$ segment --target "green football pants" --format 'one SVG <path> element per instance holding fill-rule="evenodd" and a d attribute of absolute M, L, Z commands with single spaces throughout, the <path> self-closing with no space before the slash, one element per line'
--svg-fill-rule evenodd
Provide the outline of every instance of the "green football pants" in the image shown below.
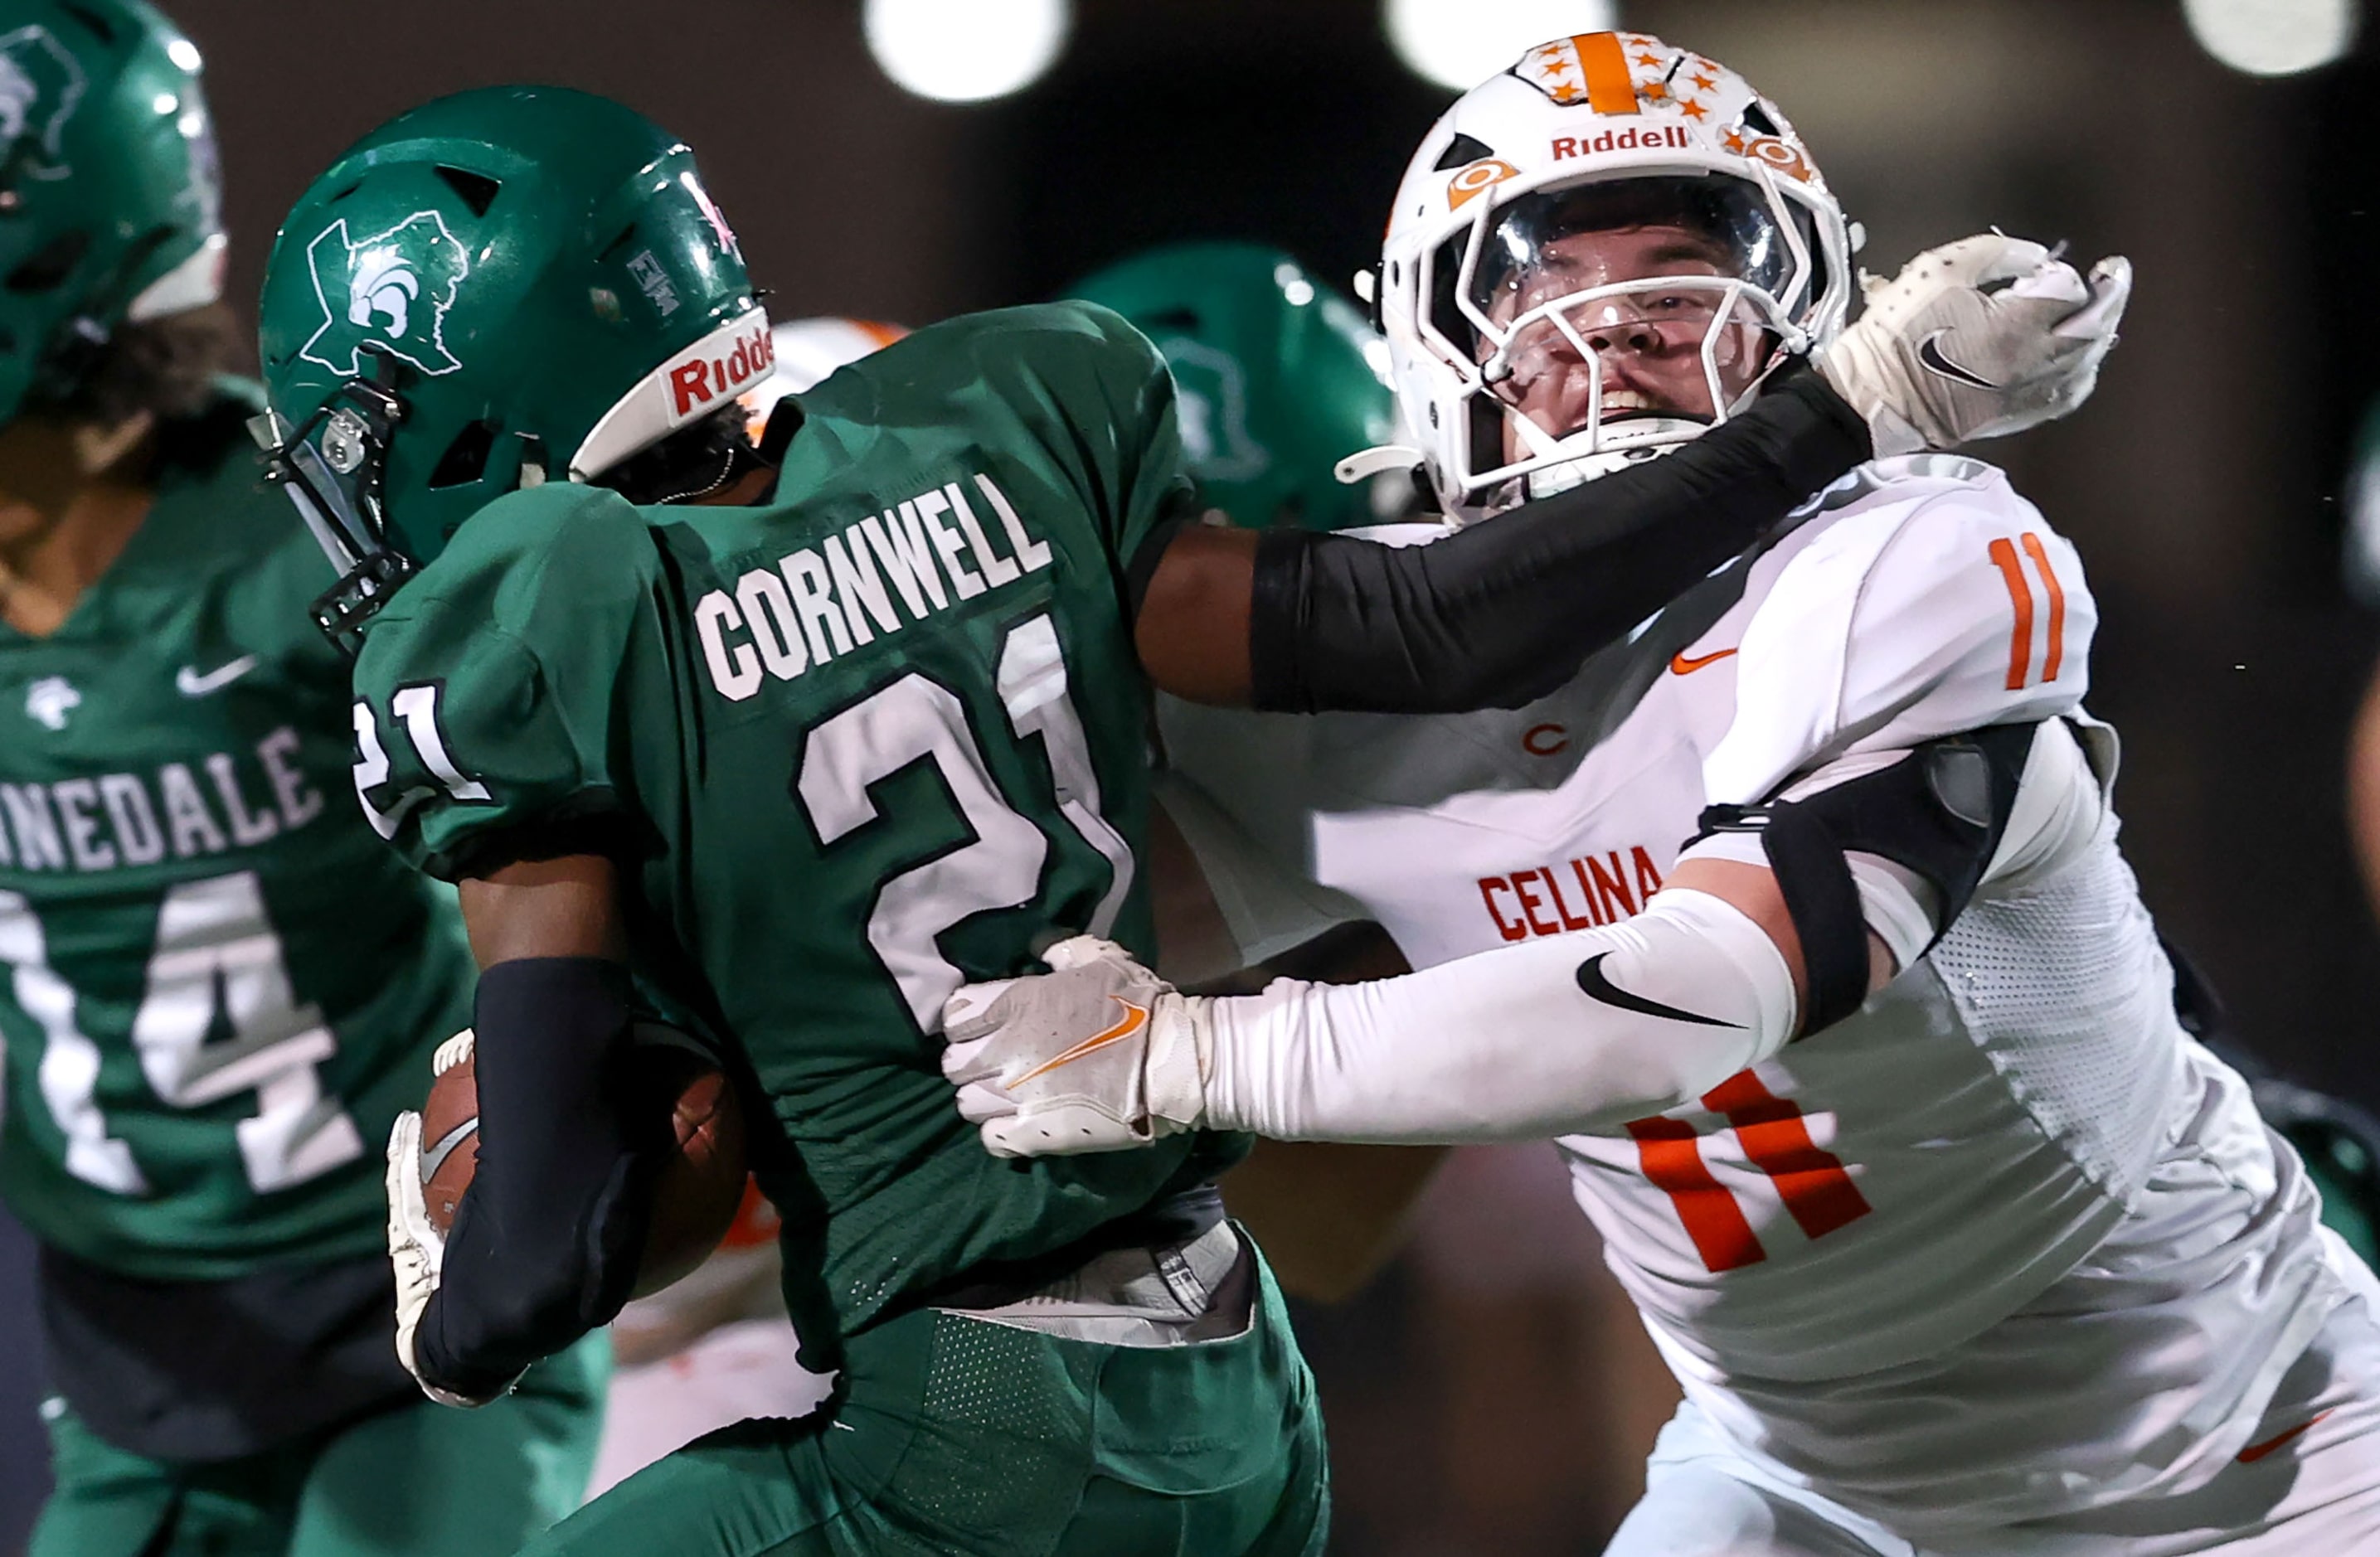
<path fill-rule="evenodd" d="M 1156 1349 L 1088 1344 L 934 1310 L 906 1314 L 851 1341 L 846 1352 L 845 1394 L 809 1419 L 747 1421 L 700 1440 L 623 1482 L 529 1547 L 522 1557 L 844 1557 L 892 1553 L 919 1557 L 1320 1557 L 1328 1530 L 1328 1473 L 1319 1403 L 1269 1273 L 1264 1273 L 1253 1324 L 1238 1337 Z"/>
<path fill-rule="evenodd" d="M 512 1396 L 474 1411 L 456 1410 L 422 1401 L 369 1417 L 329 1435 L 225 1463 L 178 1465 L 144 1458 L 105 1443 L 56 1402 L 50 1407 L 55 1489 L 36 1524 L 27 1557 L 505 1557 L 579 1505 L 593 1465 L 610 1364 L 609 1338 L 598 1334 L 531 1370 Z"/>

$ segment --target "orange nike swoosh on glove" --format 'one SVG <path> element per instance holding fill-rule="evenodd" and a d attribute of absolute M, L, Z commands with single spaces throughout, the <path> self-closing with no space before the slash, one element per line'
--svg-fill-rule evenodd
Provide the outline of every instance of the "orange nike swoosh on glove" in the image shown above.
<path fill-rule="evenodd" d="M 1051 1070 L 1135 1035 L 1147 1024 L 1148 1009 L 1125 1000 L 1122 996 L 1111 996 L 1124 1009 L 1125 1015 L 1112 1026 L 1086 1039 L 1008 1084 L 1011 1090 Z"/>
<path fill-rule="evenodd" d="M 1717 661 L 1736 655 L 1739 651 L 1735 646 L 1701 656 L 1688 657 L 1682 651 L 1674 655 L 1670 663 L 1670 670 L 1680 676 L 1690 674 Z"/>
<path fill-rule="evenodd" d="M 2325 1410 L 2311 1419 L 2262 1442 L 2249 1446 L 2236 1456 L 2238 1463 L 2253 1464 L 2289 1443 L 2331 1414 Z"/>

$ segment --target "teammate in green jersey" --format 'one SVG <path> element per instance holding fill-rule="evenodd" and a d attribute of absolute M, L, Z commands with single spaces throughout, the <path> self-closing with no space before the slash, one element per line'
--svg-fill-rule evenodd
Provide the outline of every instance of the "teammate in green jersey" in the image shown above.
<path fill-rule="evenodd" d="M 1651 580 L 1711 565 L 1662 538 L 1682 511 L 1755 532 L 1867 452 L 1865 426 L 1814 372 L 1676 455 L 1410 557 L 1334 536 L 1195 527 L 1164 364 L 1116 315 L 1077 304 L 971 317 L 921 331 L 777 407 L 757 449 L 734 398 L 768 374 L 769 336 L 735 243 L 685 148 L 619 105 L 557 89 L 518 87 L 443 99 L 370 135 L 318 179 L 285 222 L 264 285 L 262 332 L 273 466 L 345 573 L 317 616 L 343 642 L 358 639 L 356 787 L 378 830 L 427 872 L 457 880 L 476 953 L 477 1176 L 443 1238 L 423 1214 L 418 1116 L 392 1132 L 390 1246 L 399 1282 L 399 1348 L 429 1394 L 459 1406 L 498 1399 L 525 1365 L 611 1316 L 629 1286 L 670 1141 L 649 1098 L 616 1080 L 639 1003 L 711 1040 L 741 1086 L 759 1182 L 783 1213 L 786 1294 L 811 1367 L 841 1370 L 825 1411 L 728 1430 L 636 1476 L 531 1549 L 573 1551 L 1226 1553 L 1319 1551 L 1326 1519 L 1320 1420 L 1269 1277 L 1207 1188 L 1239 1143 L 1192 1135 L 1127 1157 L 998 1163 L 953 1116 L 936 1062 L 935 1011 L 964 979 L 1021 969 L 1053 929 L 1089 926 L 1145 946 L 1146 681 L 1257 703 L 1427 706 L 1514 689 L 1634 622 Z"/>
<path fill-rule="evenodd" d="M 394 1356 L 378 1141 L 427 1088 L 429 1047 L 467 1019 L 471 971 L 451 903 L 390 857 L 349 800 L 346 668 L 301 618 L 333 577 L 280 496 L 262 484 L 242 425 L 260 406 L 254 386 L 221 377 L 237 336 L 218 298 L 223 254 L 212 133 L 192 44 L 138 0 L 4 0 L 0 11 L 0 709 L 1 1194 L 40 1241 L 56 1487 L 31 1539 L 35 1557 L 508 1551 L 577 1504 L 599 1426 L 601 1356 L 561 1358 L 498 1414 L 464 1419 L 423 1405 Z"/>
<path fill-rule="evenodd" d="M 1391 442 L 1397 428 L 1395 401 L 1386 379 L 1386 346 L 1354 304 L 1318 280 L 1285 251 L 1248 242 L 1200 241 L 1168 245 L 1142 252 L 1083 278 L 1066 295 L 1112 308 L 1148 336 L 1164 356 L 1177 386 L 1177 406 L 1186 460 L 1205 503 L 1244 527 L 1285 524 L 1327 532 L 1408 518 L 1418 498 L 1409 469 L 1401 468 L 1349 484 L 1337 480 L 1334 468 L 1347 455 Z"/>

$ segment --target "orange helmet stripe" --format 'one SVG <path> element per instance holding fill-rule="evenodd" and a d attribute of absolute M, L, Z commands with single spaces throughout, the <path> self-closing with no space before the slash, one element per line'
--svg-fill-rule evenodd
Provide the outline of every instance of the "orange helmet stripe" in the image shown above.
<path fill-rule="evenodd" d="M 1611 31 L 1576 36 L 1572 40 L 1585 75 L 1590 107 L 1599 115 L 1633 115 L 1639 112 L 1636 91 L 1619 36 Z"/>

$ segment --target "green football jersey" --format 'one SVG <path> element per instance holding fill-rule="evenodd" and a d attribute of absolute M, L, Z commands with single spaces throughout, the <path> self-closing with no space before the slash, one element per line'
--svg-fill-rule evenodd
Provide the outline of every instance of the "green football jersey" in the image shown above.
<path fill-rule="evenodd" d="M 384 1246 L 382 1143 L 395 1113 L 427 1091 L 429 1049 L 468 1020 L 473 973 L 449 893 L 407 870 L 373 833 L 349 790 L 353 729 L 346 664 L 310 624 L 307 609 L 334 575 L 285 497 L 261 484 L 239 422 L 247 404 L 225 404 L 202 457 L 163 477 L 153 507 L 121 555 L 54 635 L 35 639 L 0 623 L 0 1194 L 40 1239 L 112 1270 L 156 1280 L 225 1279 L 269 1264 L 363 1256 Z"/>
<path fill-rule="evenodd" d="M 626 863 L 634 971 L 661 1004 L 739 1047 L 775 1118 L 756 1129 L 755 1171 L 783 1218 L 787 1298 L 815 1365 L 833 1341 L 974 1271 L 1047 1257 L 1224 1165 L 1237 1139 L 1181 1137 L 1144 1152 L 1017 1163 L 987 1155 L 939 1071 L 941 1005 L 963 982 L 1023 972 L 1051 933 L 1107 933 L 1147 955 L 1151 927 L 1134 857 L 1146 823 L 1148 703 L 1128 629 L 1123 560 L 1187 498 L 1166 368 L 1147 343 L 1105 309 L 1069 303 L 960 319 L 914 333 L 798 397 L 805 416 L 769 503 L 746 508 L 636 507 L 605 491 L 555 483 L 507 496 L 477 514 L 374 621 L 358 662 L 359 791 L 408 856 L 448 878 L 509 858 L 598 850 Z"/>

